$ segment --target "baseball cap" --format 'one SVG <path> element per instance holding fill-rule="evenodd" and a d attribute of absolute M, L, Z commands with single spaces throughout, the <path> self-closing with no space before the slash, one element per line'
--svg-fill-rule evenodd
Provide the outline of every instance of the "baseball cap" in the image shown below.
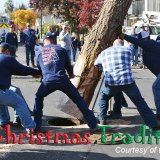
<path fill-rule="evenodd" d="M 144 39 L 150 36 L 149 33 L 150 32 L 144 31 L 141 32 L 142 38 L 143 39 Z"/>
<path fill-rule="evenodd" d="M 50 34 L 46 34 L 48 35 L 44 36 L 43 40 L 48 39 L 49 40 L 53 40 L 54 38 L 54 36 Z"/>

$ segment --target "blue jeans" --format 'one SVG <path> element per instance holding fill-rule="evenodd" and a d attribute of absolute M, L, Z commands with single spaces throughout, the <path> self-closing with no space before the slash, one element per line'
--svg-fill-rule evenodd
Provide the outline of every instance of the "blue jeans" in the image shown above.
<path fill-rule="evenodd" d="M 10 123 L 10 118 L 8 108 L 7 106 L 3 105 L 0 104 L 0 125 L 4 125 L 8 123 L 9 121 Z M 0 91 L 1 91 L 1 90 L 0 89 Z"/>
<path fill-rule="evenodd" d="M 138 63 L 138 48 L 136 49 L 132 47 L 131 46 L 132 58 L 132 64 L 133 64 L 137 65 Z"/>
<path fill-rule="evenodd" d="M 11 90 L 21 97 L 24 101 L 25 104 L 28 108 L 29 109 L 28 105 L 25 100 L 21 92 L 20 88 L 17 87 L 12 85 L 13 86 L 10 86 L 9 90 Z M 18 118 L 19 116 L 16 111 L 15 109 L 14 119 Z"/>
<path fill-rule="evenodd" d="M 34 64 L 34 56 L 35 58 L 34 46 L 31 47 L 31 46 L 26 45 L 26 62 L 27 66 L 29 66 L 30 56 L 31 58 L 31 62 L 33 66 Z"/>
<path fill-rule="evenodd" d="M 101 122 L 105 122 L 107 120 L 107 116 L 108 104 L 109 99 L 118 93 L 123 91 L 131 100 L 135 105 L 137 107 L 138 111 L 140 114 L 146 125 L 150 126 L 148 127 L 153 127 L 157 126 L 157 121 L 155 116 L 151 109 L 150 109 L 145 101 L 141 95 L 141 94 L 136 84 L 134 83 L 131 84 L 122 86 L 110 86 L 106 84 L 105 85 L 102 89 L 99 104 L 100 113 L 99 117 Z"/>
<path fill-rule="evenodd" d="M 153 84 L 152 89 L 154 97 L 156 109 L 157 109 L 157 115 L 160 115 L 160 73 L 157 77 L 157 78 Z"/>
<path fill-rule="evenodd" d="M 66 94 L 78 107 L 79 109 L 82 113 L 88 124 L 90 128 L 95 128 L 96 126 L 96 119 L 94 115 L 89 109 L 86 103 L 80 95 L 78 91 L 70 81 L 69 79 L 64 80 L 66 81 L 57 82 L 53 82 L 55 81 L 48 83 L 50 82 L 42 82 L 36 94 L 35 100 L 34 111 L 34 119 L 36 123 L 37 127 L 41 127 L 42 124 L 43 108 L 44 105 L 43 104 L 44 97 L 48 96 L 48 95 L 57 90 L 59 90 Z"/>
<path fill-rule="evenodd" d="M 72 54 L 72 50 L 66 50 L 67 52 L 67 54 L 69 58 L 70 62 L 72 62 L 72 57 L 73 59 Z"/>
<path fill-rule="evenodd" d="M 18 114 L 20 118 L 21 122 L 21 123 L 26 130 L 29 131 L 29 129 L 33 128 L 33 130 L 36 126 L 35 122 L 32 119 L 29 111 L 28 108 L 25 103 L 23 99 L 11 90 L 8 90 L 8 89 L 4 91 L 2 90 L 0 90 L 0 120 L 1 124 L 6 124 L 6 122 L 8 122 L 10 118 L 8 113 L 8 109 L 7 106 L 12 106 L 12 108 L 14 108 Z"/>
<path fill-rule="evenodd" d="M 73 59 L 74 63 L 75 61 L 77 50 L 77 48 L 73 47 L 72 49 Z"/>

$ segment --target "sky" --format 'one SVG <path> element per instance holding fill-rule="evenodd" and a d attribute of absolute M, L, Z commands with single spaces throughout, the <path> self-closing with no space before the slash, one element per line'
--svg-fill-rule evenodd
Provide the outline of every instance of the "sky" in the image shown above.
<path fill-rule="evenodd" d="M 15 8 L 17 6 L 18 8 L 19 4 L 22 4 L 22 2 L 26 5 L 28 6 L 29 0 L 12 0 L 14 4 Z M 4 11 L 4 5 L 7 0 L 0 0 L 0 12 Z"/>

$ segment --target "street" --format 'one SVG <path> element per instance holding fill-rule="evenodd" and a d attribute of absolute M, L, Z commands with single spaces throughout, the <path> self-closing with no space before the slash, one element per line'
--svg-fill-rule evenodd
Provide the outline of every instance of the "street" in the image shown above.
<path fill-rule="evenodd" d="M 80 160 L 110 160 L 114 159 L 121 160 L 148 160 L 158 160 L 160 151 L 159 145 L 155 145 L 155 141 L 153 138 L 153 145 L 147 144 L 147 137 L 145 144 L 139 144 L 134 142 L 128 145 L 124 144 L 109 145 L 95 144 L 92 143 L 87 145 L 79 144 L 81 145 L 65 144 L 56 144 L 52 142 L 48 145 L 46 142 L 41 145 L 35 145 L 28 144 L 28 140 L 24 140 L 23 144 L 19 145 L 20 144 L 0 144 L 0 159 L 5 160 L 39 160 L 69 160 L 73 159 Z M 64 100 L 62 100 L 63 97 L 60 91 L 56 91 L 47 97 L 44 102 L 44 108 L 43 127 L 48 130 L 49 129 L 54 133 L 66 133 L 70 135 L 73 133 L 78 133 L 80 134 L 89 132 L 88 131 L 87 125 L 81 125 L 74 127 L 57 127 L 48 125 L 47 121 L 55 117 L 59 117 L 72 118 L 59 110 L 55 107 Z M 109 125 L 113 128 L 112 132 L 117 133 L 123 133 L 127 132 L 133 135 L 139 133 L 139 127 L 143 122 L 136 109 L 133 103 L 125 96 L 127 101 L 129 105 L 129 109 L 122 109 L 123 118 L 120 120 L 109 121 Z M 152 84 L 155 79 L 154 75 L 150 71 L 146 70 L 137 69 L 133 69 L 134 77 L 143 97 L 144 97 L 150 107 L 155 111 L 155 106 L 153 97 L 152 92 Z M 34 103 L 34 97 L 39 85 L 39 80 L 34 78 L 30 76 L 25 77 L 19 76 L 13 76 L 12 83 L 14 85 L 20 87 L 23 94 L 31 110 L 33 109 Z M 19 47 L 17 55 L 17 60 L 23 64 L 25 64 L 25 51 L 24 47 Z M 25 131 L 21 128 L 13 127 L 11 131 L 17 134 L 22 133 Z M 98 113 L 98 100 L 95 107 L 95 115 L 99 114 Z M 14 109 L 10 108 L 11 122 L 13 119 L 13 110 Z M 98 87 L 97 88 L 91 104 L 89 108 L 92 108 L 93 103 Z"/>

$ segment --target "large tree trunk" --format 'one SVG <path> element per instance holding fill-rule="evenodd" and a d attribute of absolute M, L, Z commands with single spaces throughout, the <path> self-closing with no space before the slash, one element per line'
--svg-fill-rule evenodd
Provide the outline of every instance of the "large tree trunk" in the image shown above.
<path fill-rule="evenodd" d="M 98 71 L 94 66 L 94 62 L 97 57 L 100 53 L 103 50 L 107 48 L 112 45 L 113 41 L 117 38 L 116 37 L 115 31 L 118 25 L 123 25 L 124 20 L 128 10 L 131 4 L 132 0 L 105 0 L 104 5 L 101 10 L 99 17 L 96 23 L 93 27 L 86 39 L 85 44 L 80 55 L 79 56 L 74 68 L 74 74 L 78 76 L 73 79 L 72 78 L 72 83 L 77 87 L 80 93 L 83 97 L 87 103 L 89 105 L 92 99 L 94 92 L 99 80 L 101 75 Z M 69 107 L 74 106 L 73 102 L 71 100 L 68 104 Z M 67 108 L 64 110 L 68 110 L 68 106 Z"/>

